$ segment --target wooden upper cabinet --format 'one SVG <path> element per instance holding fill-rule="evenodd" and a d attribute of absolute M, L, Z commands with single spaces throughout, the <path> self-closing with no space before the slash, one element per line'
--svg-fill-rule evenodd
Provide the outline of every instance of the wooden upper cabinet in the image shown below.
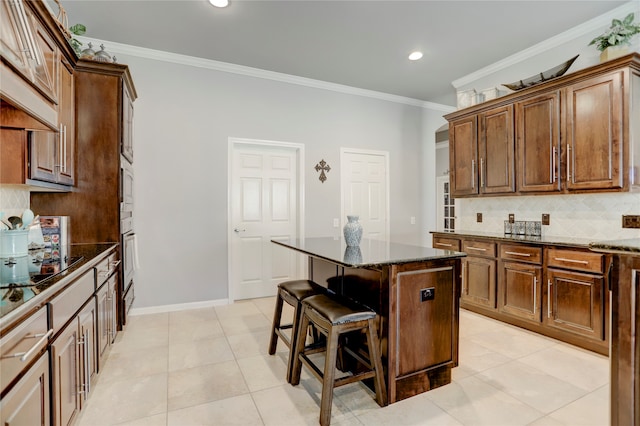
<path fill-rule="evenodd" d="M 122 130 L 121 153 L 130 163 L 133 163 L 133 112 L 134 114 L 133 101 L 125 84 L 123 86 L 123 105 Z"/>
<path fill-rule="evenodd" d="M 449 122 L 450 178 L 453 197 L 516 193 L 523 194 L 636 191 L 640 189 L 639 171 L 640 167 L 640 127 L 635 112 L 640 106 L 640 53 L 635 53 L 597 65 L 446 115 Z"/>
<path fill-rule="evenodd" d="M 57 182 L 66 185 L 74 185 L 75 181 L 75 162 L 76 158 L 75 151 L 75 102 L 74 79 L 73 68 L 66 59 L 61 59 L 59 64 L 58 97 L 59 98 L 58 111 L 60 138 L 59 152 L 60 162 L 60 168 L 58 172 Z"/>
<path fill-rule="evenodd" d="M 27 49 L 26 44 L 26 37 L 21 22 L 25 15 L 21 13 L 16 3 L 5 0 L 1 0 L 0 4 L 0 54 L 3 59 L 10 63 L 12 67 L 25 77 L 29 77 L 29 71 L 30 65 L 28 62 L 26 54 Z"/>
<path fill-rule="evenodd" d="M 623 188 L 623 103 L 622 72 L 616 72 L 567 86 L 566 92 L 566 162 L 566 186 L 568 190 Z"/>
<path fill-rule="evenodd" d="M 514 142 L 513 119 L 513 105 L 509 105 L 484 112 L 479 115 L 479 167 L 480 193 L 506 193 L 515 191 L 514 172 Z"/>
<path fill-rule="evenodd" d="M 36 86 L 43 95 L 53 103 L 58 103 L 56 82 L 59 51 L 54 39 L 49 35 L 45 27 L 31 14 L 28 15 L 33 29 L 33 37 L 36 51 L 35 56 L 36 58 L 33 62 L 33 80 Z"/>
<path fill-rule="evenodd" d="M 450 157 L 450 175 L 451 195 L 454 197 L 464 195 L 469 195 L 478 194 L 478 175 L 477 171 L 478 155 L 477 122 L 476 115 L 450 122 L 449 131 Z"/>
<path fill-rule="evenodd" d="M 559 191 L 561 179 L 560 174 L 560 91 L 554 91 L 549 93 L 538 96 L 516 103 L 516 122 L 518 169 L 518 191 L 523 192 Z"/>

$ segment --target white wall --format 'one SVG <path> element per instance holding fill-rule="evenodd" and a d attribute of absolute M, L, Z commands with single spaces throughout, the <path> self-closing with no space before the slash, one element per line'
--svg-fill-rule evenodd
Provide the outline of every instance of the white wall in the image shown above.
<path fill-rule="evenodd" d="M 139 97 L 135 104 L 135 160 L 135 201 L 134 222 L 138 237 L 140 268 L 136 274 L 136 308 L 227 299 L 227 253 L 227 153 L 229 137 L 269 140 L 304 144 L 306 236 L 334 235 L 333 218 L 340 217 L 340 147 L 381 150 L 390 152 L 390 227 L 392 240 L 405 240 L 410 236 L 416 241 L 435 225 L 435 210 L 424 198 L 434 199 L 434 132 L 444 121 L 443 112 L 411 105 L 181 64 L 118 52 L 118 61 L 129 65 Z M 322 184 L 314 167 L 323 158 L 332 168 Z M 410 224 L 410 216 L 418 218 L 415 225 Z"/>

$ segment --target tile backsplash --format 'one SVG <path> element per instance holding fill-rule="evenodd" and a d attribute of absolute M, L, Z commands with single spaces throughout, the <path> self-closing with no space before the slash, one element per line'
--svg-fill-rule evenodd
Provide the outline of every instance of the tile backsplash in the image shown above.
<path fill-rule="evenodd" d="M 546 236 L 556 236 L 586 238 L 597 240 L 640 238 L 640 229 L 622 229 L 622 215 L 640 215 L 640 193 L 600 193 L 596 194 L 584 194 L 500 197 L 456 199 L 456 230 L 491 232 L 503 233 L 504 223 L 510 213 L 515 214 L 515 221 L 540 221 L 543 213 L 550 213 L 550 225 L 542 225 L 542 234 Z M 476 213 L 482 213 L 483 217 L 481 224 L 476 222 Z"/>
<path fill-rule="evenodd" d="M 6 185 L 0 185 L 0 212 L 4 212 L 4 216 L 6 217 L 14 215 L 21 215 L 24 210 L 30 207 L 30 192 L 22 186 Z"/>

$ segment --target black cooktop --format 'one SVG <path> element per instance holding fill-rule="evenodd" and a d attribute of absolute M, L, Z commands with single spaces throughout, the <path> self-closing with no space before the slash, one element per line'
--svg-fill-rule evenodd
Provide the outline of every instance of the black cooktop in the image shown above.
<path fill-rule="evenodd" d="M 43 281 L 60 273 L 82 260 L 82 256 L 74 257 L 70 257 L 66 255 L 59 255 L 46 250 L 38 250 L 29 253 L 27 256 L 3 258 L 0 258 L 0 289 L 7 289 L 36 286 Z"/>

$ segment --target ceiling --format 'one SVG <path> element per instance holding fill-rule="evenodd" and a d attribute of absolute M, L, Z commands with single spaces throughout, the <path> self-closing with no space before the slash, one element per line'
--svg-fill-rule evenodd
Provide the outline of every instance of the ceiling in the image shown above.
<path fill-rule="evenodd" d="M 240 65 L 448 105 L 456 105 L 455 90 L 451 82 L 561 33 L 626 3 L 622 1 L 570 0 L 523 1 L 519 0 L 485 1 L 426 1 L 303 0 L 291 1 L 255 0 L 233 0 L 225 9 L 211 7 L 206 0 L 131 0 L 127 1 L 101 0 L 62 0 L 70 25 L 81 23 L 87 27 L 86 37 Z M 423 59 L 413 62 L 406 58 L 414 50 L 424 51 Z M 50 5 L 57 13 L 57 5 Z"/>

